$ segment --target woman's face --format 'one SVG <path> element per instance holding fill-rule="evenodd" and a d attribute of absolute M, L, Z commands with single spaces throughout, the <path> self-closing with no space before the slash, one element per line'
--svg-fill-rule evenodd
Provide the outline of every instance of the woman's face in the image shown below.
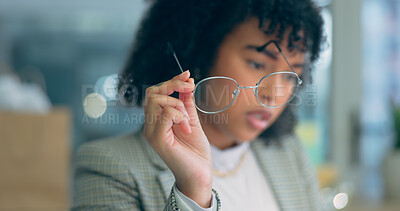
<path fill-rule="evenodd" d="M 210 72 L 212 76 L 225 76 L 235 79 L 240 86 L 255 86 L 260 80 L 264 76 L 272 72 L 287 71 L 289 67 L 281 55 L 274 57 L 267 53 L 259 52 L 253 47 L 260 47 L 271 40 L 276 40 L 275 35 L 267 36 L 264 32 L 259 29 L 259 20 L 255 17 L 239 25 L 225 38 L 221 45 L 215 62 Z M 254 94 L 252 89 L 241 89 L 239 95 L 231 106 L 222 112 L 217 114 L 204 114 L 199 112 L 203 128 L 211 143 L 222 148 L 231 146 L 236 142 L 251 141 L 272 125 L 277 119 L 285 108 L 285 106 L 274 108 L 268 108 L 261 105 Z M 305 61 L 305 54 L 296 51 L 290 52 L 287 49 L 287 39 L 289 31 L 287 31 L 280 46 L 288 60 L 298 75 L 301 75 Z M 271 48 L 274 45 L 270 44 Z"/>

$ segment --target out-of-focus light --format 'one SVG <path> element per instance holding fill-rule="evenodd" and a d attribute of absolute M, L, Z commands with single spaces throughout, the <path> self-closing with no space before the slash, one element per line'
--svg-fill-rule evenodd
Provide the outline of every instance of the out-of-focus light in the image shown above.
<path fill-rule="evenodd" d="M 84 100 L 83 103 L 84 111 L 86 114 L 88 116 L 92 118 L 98 118 L 102 116 L 105 112 L 107 108 L 107 104 L 106 99 L 100 94 L 96 93 L 92 93 L 88 95 L 87 95 Z"/>
<path fill-rule="evenodd" d="M 335 196 L 333 200 L 333 204 L 336 209 L 342 209 L 347 206 L 348 200 L 348 195 L 345 193 L 339 193 L 336 195 Z"/>
<path fill-rule="evenodd" d="M 118 94 L 117 90 L 118 82 L 118 76 L 117 74 L 113 74 L 111 75 L 103 76 L 99 78 L 96 82 L 96 89 L 98 93 L 104 96 L 107 101 L 111 101 L 119 99 L 118 98 Z"/>
<path fill-rule="evenodd" d="M 104 82 L 103 89 L 104 92 L 106 97 L 113 100 L 117 99 L 117 94 L 118 94 L 116 90 L 117 90 L 118 82 L 118 75 L 116 74 L 111 75 L 107 76 Z"/>

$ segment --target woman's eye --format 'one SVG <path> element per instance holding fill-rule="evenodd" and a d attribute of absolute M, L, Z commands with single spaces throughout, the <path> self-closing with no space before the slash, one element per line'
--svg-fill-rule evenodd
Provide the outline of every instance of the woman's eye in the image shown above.
<path fill-rule="evenodd" d="M 292 82 L 296 82 L 297 81 L 297 77 L 293 75 L 286 75 L 285 79 L 288 81 Z"/>
<path fill-rule="evenodd" d="M 259 70 L 264 69 L 265 66 L 262 64 L 252 61 L 248 61 L 249 64 L 251 68 Z"/>

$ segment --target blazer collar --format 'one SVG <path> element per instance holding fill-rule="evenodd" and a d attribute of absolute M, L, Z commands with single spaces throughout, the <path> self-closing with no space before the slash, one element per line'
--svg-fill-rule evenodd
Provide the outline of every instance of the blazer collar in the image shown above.
<path fill-rule="evenodd" d="M 160 170 L 164 170 L 169 169 L 165 163 L 158 154 L 150 145 L 146 139 L 144 138 L 142 133 L 143 129 L 143 128 L 140 130 L 135 134 L 138 139 L 139 139 L 144 151 L 145 151 L 153 165 L 160 169 Z"/>
<path fill-rule="evenodd" d="M 294 201 L 303 199 L 302 197 L 297 195 L 300 193 L 292 190 L 302 190 L 302 187 L 300 187 L 298 175 L 291 174 L 290 172 L 296 172 L 295 168 L 292 164 L 293 153 L 289 152 L 287 145 L 291 143 L 285 137 L 278 142 L 273 142 L 271 141 L 268 143 L 261 139 L 257 138 L 249 144 L 253 151 L 265 177 L 267 180 L 274 194 L 276 201 L 281 209 L 283 209 L 293 203 Z M 143 136 L 141 132 L 138 132 L 137 134 L 152 163 L 160 170 L 157 178 L 163 190 L 165 201 L 168 197 L 175 180 L 174 176 L 165 163 L 154 150 Z"/>
<path fill-rule="evenodd" d="M 290 137 L 285 137 L 278 141 L 271 141 L 268 143 L 259 138 L 251 142 L 251 147 L 262 170 L 271 188 L 279 207 L 283 210 L 288 209 L 292 205 L 297 203 L 301 204 L 304 199 L 301 195 L 302 188 L 299 181 L 301 181 L 298 174 L 294 174 L 293 172 L 297 172 L 297 166 L 293 165 L 294 153 L 290 151 L 291 147 L 287 146 L 291 144 Z"/>
<path fill-rule="evenodd" d="M 166 201 L 171 191 L 171 189 L 175 182 L 175 178 L 172 172 L 168 169 L 169 170 L 164 170 L 159 173 L 157 177 L 159 183 L 163 191 L 164 197 L 164 198 Z"/>
<path fill-rule="evenodd" d="M 143 149 L 149 157 L 150 160 L 153 165 L 157 168 L 158 168 L 159 172 L 157 176 L 157 179 L 163 191 L 164 198 L 166 201 L 170 193 L 172 187 L 175 181 L 175 178 L 173 174 L 158 154 L 150 145 L 147 140 L 143 137 L 141 130 L 134 135 L 139 139 Z"/>

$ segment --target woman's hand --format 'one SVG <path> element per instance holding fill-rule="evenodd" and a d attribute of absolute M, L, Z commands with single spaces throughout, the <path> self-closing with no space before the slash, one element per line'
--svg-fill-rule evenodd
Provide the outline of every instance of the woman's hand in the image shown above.
<path fill-rule="evenodd" d="M 173 173 L 175 177 L 178 189 L 201 206 L 206 208 L 210 206 L 212 185 L 212 166 L 210 145 L 206 136 L 200 124 L 196 108 L 193 102 L 194 79 L 190 77 L 189 70 L 169 80 L 154 86 L 149 87 L 146 91 L 146 95 L 144 108 L 145 112 L 145 122 L 143 134 L 146 139 L 163 160 Z M 179 93 L 179 100 L 170 96 L 174 91 Z"/>

